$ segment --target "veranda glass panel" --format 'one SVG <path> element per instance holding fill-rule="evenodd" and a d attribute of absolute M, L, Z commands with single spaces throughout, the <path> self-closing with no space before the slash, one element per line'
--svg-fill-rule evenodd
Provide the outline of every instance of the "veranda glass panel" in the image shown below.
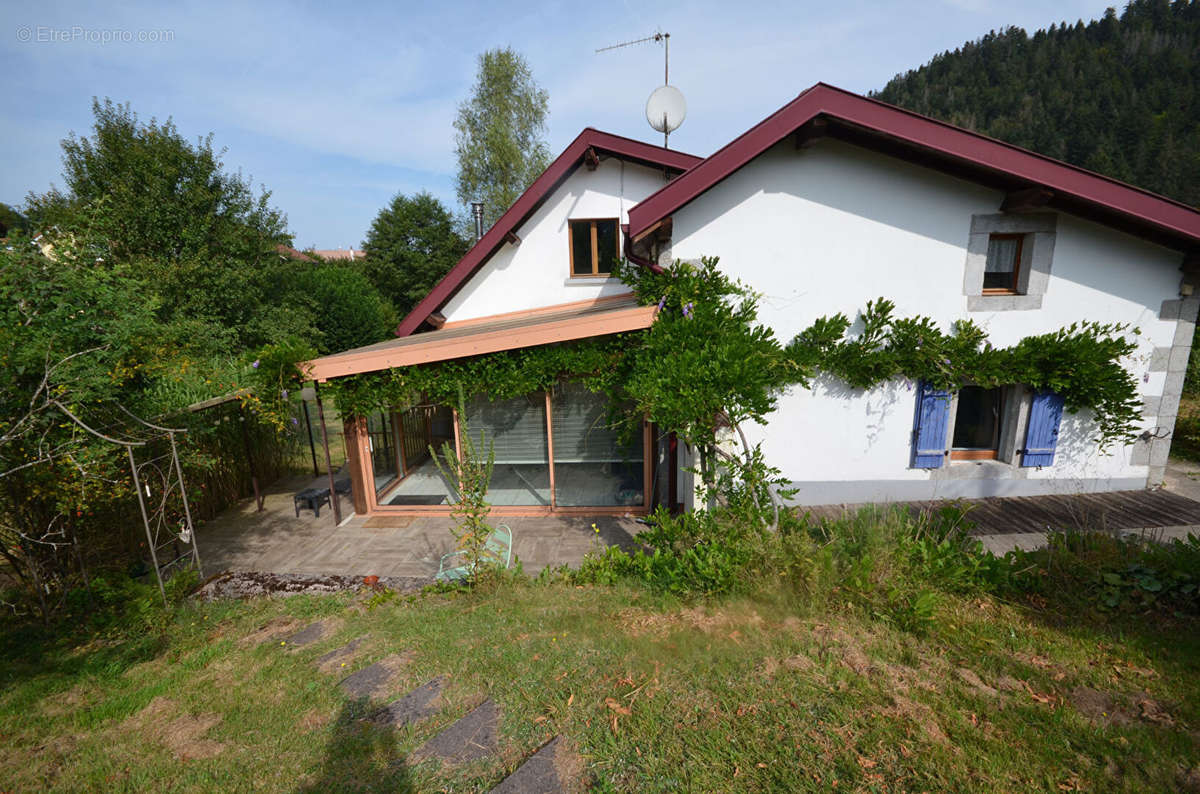
<path fill-rule="evenodd" d="M 451 504 L 455 499 L 454 486 L 441 472 L 431 457 L 430 446 L 441 456 L 446 443 L 450 443 L 450 454 L 455 456 L 452 411 L 449 407 L 424 405 L 411 408 L 401 413 L 399 427 L 402 478 L 395 486 L 387 490 L 379 499 L 380 504 L 404 506 L 421 506 Z"/>
<path fill-rule="evenodd" d="M 372 467 L 377 498 L 382 494 L 383 489 L 397 478 L 399 469 L 398 453 L 394 426 L 391 414 L 377 411 L 367 415 L 367 430 Z"/>
<path fill-rule="evenodd" d="M 641 430 L 624 439 L 609 417 L 607 400 L 577 384 L 565 384 L 555 389 L 552 398 L 552 417 L 555 465 L 556 504 L 561 507 L 614 506 L 641 506 L 644 501 L 644 466 Z"/>
<path fill-rule="evenodd" d="M 494 468 L 488 499 L 493 506 L 550 506 L 549 448 L 547 434 L 545 398 L 541 392 L 504 401 L 491 401 L 484 397 L 475 397 L 466 406 L 467 430 L 482 457 L 487 452 L 481 437 L 494 448 Z"/>

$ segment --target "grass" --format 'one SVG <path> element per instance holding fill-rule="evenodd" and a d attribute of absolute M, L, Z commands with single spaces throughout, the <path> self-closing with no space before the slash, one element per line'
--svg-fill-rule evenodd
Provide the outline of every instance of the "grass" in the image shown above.
<path fill-rule="evenodd" d="M 1172 456 L 1193 462 L 1200 462 L 1200 395 L 1193 393 L 1187 393 L 1181 398 L 1172 439 L 1171 452 Z"/>
<path fill-rule="evenodd" d="M 816 608 L 777 592 L 690 605 L 629 585 L 589 586 L 516 580 L 476 590 L 390 598 L 358 594 L 186 605 L 157 631 L 123 630 L 79 644 L 54 642 L 31 630 L 5 637 L 0 652 L 0 790 L 206 791 L 488 790 L 552 735 L 570 737 L 584 778 L 601 791 L 1174 790 L 1200 779 L 1200 634 L 1194 621 L 1178 618 L 1057 616 L 1035 605 L 950 595 L 941 597 L 928 631 L 919 636 L 835 603 Z M 447 681 L 441 713 L 409 729 L 381 730 L 361 722 L 369 707 L 343 698 L 335 683 L 345 673 L 398 651 L 411 654 L 396 681 L 398 694 L 440 675 Z M 487 696 L 502 707 L 500 756 L 462 767 L 393 764 Z M 322 617 L 334 621 L 335 635 L 294 652 L 269 635 Z M 322 674 L 312 663 L 317 656 L 365 633 L 370 636 L 346 667 Z"/>

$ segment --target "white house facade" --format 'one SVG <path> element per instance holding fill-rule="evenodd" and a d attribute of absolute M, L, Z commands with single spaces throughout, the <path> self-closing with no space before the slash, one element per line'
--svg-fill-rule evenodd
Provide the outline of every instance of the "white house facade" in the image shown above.
<path fill-rule="evenodd" d="M 972 319 L 999 348 L 1082 321 L 1125 323 L 1137 329 L 1135 353 L 1122 362 L 1137 380 L 1143 404 L 1140 439 L 1100 450 L 1091 416 L 1064 412 L 1061 397 L 1014 384 L 995 390 L 965 384 L 950 394 L 902 379 L 861 391 L 826 375 L 783 394 L 767 422 L 748 431 L 796 489 L 796 503 L 818 504 L 1127 490 L 1156 485 L 1163 477 L 1200 300 L 1191 294 L 1200 273 L 1200 212 L 1159 196 L 894 107 L 820 84 L 706 159 L 586 129 L 400 325 L 395 340 L 309 362 L 315 380 L 637 330 L 654 322 L 654 307 L 639 306 L 610 271 L 617 257 L 651 269 L 678 259 L 720 258 L 720 268 L 762 294 L 760 317 L 785 344 L 819 317 L 841 312 L 854 319 L 870 299 L 893 300 L 897 316 L 927 316 L 947 331 L 956 320 Z M 566 386 L 499 406 L 480 403 L 468 410 L 500 440 L 502 512 L 635 512 L 690 503 L 687 452 L 649 424 L 638 449 L 593 432 L 601 407 Z M 400 411 L 347 423 L 357 512 L 445 511 L 449 498 L 412 456 L 450 422 L 428 406 L 416 418 Z M 579 429 L 590 416 L 593 430 L 586 440 Z"/>
<path fill-rule="evenodd" d="M 984 328 L 995 346 L 1010 346 L 1026 336 L 1052 332 L 1080 320 L 1126 323 L 1141 330 L 1138 352 L 1125 363 L 1135 374 L 1148 408 L 1143 428 L 1153 434 L 1171 431 L 1159 415 L 1176 335 L 1183 328 L 1182 345 L 1190 345 L 1191 322 L 1178 319 L 1181 256 L 1177 251 L 1059 212 L 999 213 L 1005 193 L 829 138 L 798 151 L 791 141 L 778 144 L 674 214 L 670 256 L 687 259 L 718 255 L 722 269 L 763 293 L 761 318 L 785 344 L 819 316 L 841 312 L 852 318 L 874 297 L 893 299 L 898 316 L 927 315 L 947 330 L 956 319 L 971 319 Z M 1162 478 L 1163 457 L 1151 466 L 1149 442 L 1099 451 L 1092 422 L 1085 416 L 1063 416 L 1052 465 L 1022 466 L 1032 392 L 1018 387 L 1001 390 L 992 458 L 956 457 L 953 424 L 960 405 L 952 402 L 942 464 L 933 468 L 913 466 L 914 418 L 920 391 L 917 384 L 900 380 L 867 391 L 850 389 L 834 378 L 819 378 L 811 389 L 795 387 L 782 397 L 769 423 L 752 431 L 771 462 L 796 484 L 800 503 L 815 504 L 1134 489 Z M 989 231 L 1021 235 L 1033 284 L 1019 294 L 981 294 Z M 1187 355 L 1178 354 L 1175 373 L 1182 372 Z M 1180 379 L 1174 378 L 1172 404 L 1177 404 Z M 986 241 L 977 253 L 971 246 L 978 236 Z"/>

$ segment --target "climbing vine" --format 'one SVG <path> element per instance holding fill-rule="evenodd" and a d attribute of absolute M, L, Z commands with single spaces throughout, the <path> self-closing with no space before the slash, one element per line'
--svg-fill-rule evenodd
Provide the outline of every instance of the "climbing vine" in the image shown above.
<path fill-rule="evenodd" d="M 1026 337 L 1010 348 L 993 347 L 983 330 L 970 320 L 956 320 L 948 334 L 941 331 L 928 317 L 894 318 L 894 303 L 882 298 L 869 302 L 861 313 L 862 330 L 854 337 L 846 337 L 852 322 L 843 313 L 818 319 L 787 346 L 786 354 L 803 372 L 828 372 L 853 387 L 866 389 L 898 377 L 926 381 L 939 388 L 954 390 L 966 383 L 989 387 L 1016 384 L 1060 393 L 1068 411 L 1093 410 L 1101 446 L 1132 439 L 1141 408 L 1134 377 L 1120 362 L 1136 350 L 1136 342 L 1128 336 L 1139 332 L 1125 324 L 1078 322 L 1053 332 Z"/>

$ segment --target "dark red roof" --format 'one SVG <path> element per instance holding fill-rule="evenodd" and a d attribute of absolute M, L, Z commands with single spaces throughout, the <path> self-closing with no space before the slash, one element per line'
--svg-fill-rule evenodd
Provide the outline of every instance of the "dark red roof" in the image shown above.
<path fill-rule="evenodd" d="M 554 190 L 581 165 L 588 150 L 592 149 L 598 154 L 608 154 L 625 160 L 682 172 L 701 162 L 702 158 L 589 128 L 585 129 L 550 165 L 433 289 L 402 321 L 396 331 L 396 336 L 406 336 L 416 331 L 429 316 L 440 309 L 457 291 L 505 242 L 506 237 L 528 219 Z"/>
<path fill-rule="evenodd" d="M 1048 206 L 1078 214 L 1182 250 L 1194 249 L 1200 241 L 1200 211 L 1187 205 L 991 138 L 819 82 L 757 125 L 632 208 L 629 213 L 629 233 L 635 238 L 659 221 L 671 215 L 778 142 L 820 117 L 824 121 L 828 134 L 1008 191 L 1039 188 L 1053 192 Z"/>

